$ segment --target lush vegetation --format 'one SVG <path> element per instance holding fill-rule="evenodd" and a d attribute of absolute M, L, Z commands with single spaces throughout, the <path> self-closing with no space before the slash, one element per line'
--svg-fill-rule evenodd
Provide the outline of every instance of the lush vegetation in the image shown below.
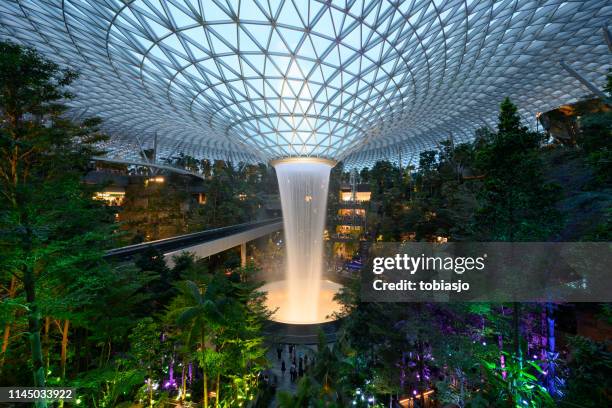
<path fill-rule="evenodd" d="M 267 317 L 255 267 L 229 267 L 181 255 L 170 268 L 158 252 L 145 253 L 133 263 L 116 264 L 102 258 L 105 250 L 128 240 L 141 240 L 251 220 L 259 212 L 265 194 L 277 190 L 273 173 L 264 166 L 244 166 L 180 156 L 168 159 L 174 164 L 203 173 L 206 202 L 185 212 L 180 206 L 189 198 L 181 176 L 162 185 L 140 186 L 128 194 L 119 224 L 114 209 L 92 199 L 94 187 L 81 182 L 93 155 L 103 154 L 96 147 L 104 138 L 96 118 L 75 123 L 66 119 L 64 102 L 73 97 L 66 89 L 78 75 L 51 63 L 32 50 L 0 42 L 0 193 L 0 333 L 0 385 L 73 386 L 79 390 L 75 404 L 88 407 L 163 406 L 167 403 L 230 407 L 260 404 L 269 391 L 258 379 L 268 364 L 262 326 Z M 388 405 L 391 399 L 412 398 L 417 406 L 426 400 L 461 407 L 610 407 L 611 357 L 608 344 L 577 336 L 569 338 L 562 354 L 556 344 L 556 322 L 564 305 L 542 304 L 383 304 L 361 302 L 358 280 L 349 282 L 338 298 L 344 307 L 342 329 L 333 348 L 321 339 L 314 367 L 300 381 L 296 395 L 278 393 L 277 402 L 284 407 L 326 406 L 331 407 Z M 359 174 L 373 188 L 368 219 L 369 239 L 434 241 L 440 238 L 458 241 L 610 240 L 610 112 L 583 116 L 576 146 L 545 147 L 543 136 L 522 126 L 515 106 L 507 99 L 501 103 L 498 129 L 480 129 L 471 143 L 442 142 L 439 149 L 421 153 L 418 170 L 380 161 Z M 330 211 L 337 214 L 339 185 L 345 174 L 341 165 L 334 169 L 330 191 Z M 592 306 L 602 320 L 610 324 L 610 307 Z M 137 199 L 147 198 L 147 212 Z"/>
<path fill-rule="evenodd" d="M 272 169 L 264 165 L 247 165 L 242 163 L 234 164 L 218 160 L 211 163 L 207 160 L 197 161 L 189 156 L 181 156 L 168 160 L 171 164 L 189 169 L 203 175 L 205 180 L 197 180 L 192 177 L 173 174 L 164 175 L 162 183 L 147 182 L 148 176 L 142 176 L 142 180 L 128 185 L 123 203 L 117 210 L 123 236 L 123 242 L 133 243 L 161 239 L 186 233 L 247 222 L 262 216 L 263 205 L 267 197 L 278 193 L 275 175 Z M 204 202 L 198 202 L 190 190 L 199 191 Z"/>
<path fill-rule="evenodd" d="M 74 124 L 65 118 L 63 102 L 73 96 L 64 90 L 77 76 L 75 72 L 61 69 L 32 50 L 8 43 L 0 43 L 0 101 L 2 116 L 0 131 L 0 185 L 3 198 L 0 202 L 0 262 L 2 347 L 0 357 L 0 383 L 4 385 L 75 386 L 79 389 L 76 404 L 89 407 L 111 407 L 139 402 L 152 407 L 165 399 L 202 402 L 206 406 L 238 406 L 256 398 L 259 390 L 258 374 L 266 364 L 260 328 L 267 316 L 252 267 L 216 270 L 187 256 L 176 259 L 173 268 L 168 268 L 159 253 L 146 253 L 133 264 L 112 264 L 103 259 L 104 250 L 122 240 L 112 209 L 92 199 L 93 189 L 81 182 L 92 156 L 101 153 L 94 147 L 105 138 L 96 128 L 100 121 L 93 119 Z M 235 190 L 247 185 L 226 179 L 234 174 L 224 165 L 211 177 L 211 197 L 225 193 L 204 210 L 217 209 L 217 214 L 202 222 L 208 225 L 218 225 L 237 214 L 238 203 L 232 198 Z"/>
<path fill-rule="evenodd" d="M 559 307 L 571 314 L 571 307 L 549 304 L 384 304 L 360 302 L 360 281 L 353 281 L 338 297 L 344 306 L 342 336 L 332 350 L 324 347 L 313 374 L 301 383 L 296 396 L 285 406 L 303 406 L 301 400 L 315 406 L 371 406 L 374 400 L 386 407 L 390 399 L 411 398 L 416 405 L 436 402 L 461 407 L 543 407 L 548 406 L 593 407 L 610 405 L 610 344 L 578 336 L 569 337 L 563 354 L 558 350 L 556 327 Z M 516 107 L 507 99 L 501 103 L 498 129 L 478 129 L 473 142 L 455 145 L 452 140 L 441 142 L 439 150 L 421 152 L 418 170 L 400 167 L 390 162 L 381 162 L 360 171 L 361 182 L 369 182 L 372 192 L 368 220 L 371 239 L 433 241 L 443 238 L 452 241 L 610 241 L 611 234 L 609 215 L 611 201 L 608 154 L 611 139 L 610 112 L 592 114 L 582 118 L 577 146 L 546 145 L 543 134 L 530 131 L 522 125 Z M 607 305 L 589 305 L 591 311 L 602 311 L 600 318 L 609 322 Z M 336 178 L 347 180 L 347 174 L 335 174 Z"/>

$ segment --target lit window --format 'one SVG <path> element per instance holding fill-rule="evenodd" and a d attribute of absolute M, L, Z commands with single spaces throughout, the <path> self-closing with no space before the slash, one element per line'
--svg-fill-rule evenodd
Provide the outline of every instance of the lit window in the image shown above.
<path fill-rule="evenodd" d="M 125 192 L 121 190 L 114 190 L 108 189 L 101 192 L 96 192 L 93 197 L 93 199 L 98 200 L 105 201 L 107 205 L 117 206 L 121 206 L 123 204 L 125 197 Z"/>

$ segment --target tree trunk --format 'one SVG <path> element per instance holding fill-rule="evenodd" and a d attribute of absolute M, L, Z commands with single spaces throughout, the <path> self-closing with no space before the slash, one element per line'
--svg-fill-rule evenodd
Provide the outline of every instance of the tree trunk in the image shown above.
<path fill-rule="evenodd" d="M 70 322 L 67 318 L 64 322 L 62 333 L 61 350 L 61 362 L 60 366 L 61 370 L 61 377 L 63 381 L 65 377 L 67 355 L 68 339 Z"/>
<path fill-rule="evenodd" d="M 68 337 L 69 321 L 70 320 L 66 319 L 63 326 L 62 331 L 61 351 L 60 368 L 62 384 L 65 378 L 66 367 L 67 355 Z M 59 400 L 59 407 L 62 408 L 64 407 L 64 400 Z"/>
<path fill-rule="evenodd" d="M 2 371 L 3 366 L 5 360 L 6 352 L 10 338 L 11 327 L 11 323 L 7 323 L 4 330 L 2 347 L 1 351 L 2 355 L 0 357 L 0 374 Z"/>
<path fill-rule="evenodd" d="M 50 347 L 49 334 L 51 319 L 48 315 L 46 318 L 45 316 L 44 330 L 43 343 L 43 347 L 45 366 L 45 371 L 48 372 L 50 364 Z"/>
<path fill-rule="evenodd" d="M 220 375 L 219 373 L 217 374 L 216 385 L 215 406 L 217 408 L 219 408 L 220 404 L 219 405 L 220 397 Z"/>
<path fill-rule="evenodd" d="M 185 400 L 186 396 L 186 389 L 187 377 L 185 369 L 187 365 L 187 363 L 185 359 L 183 359 L 182 374 L 182 386 L 181 399 L 180 397 L 181 402 Z"/>
<path fill-rule="evenodd" d="M 6 353 L 10 339 L 10 335 L 12 324 L 7 322 L 4 329 L 2 346 L 1 350 L 0 363 L 0 374 L 4 364 Z M 17 285 L 17 280 L 15 276 L 11 276 L 11 281 L 8 292 L 8 298 L 11 299 L 15 297 Z"/>
<path fill-rule="evenodd" d="M 520 342 L 520 313 L 521 305 L 517 302 L 513 302 L 513 326 L 514 346 L 514 350 L 516 354 L 516 359 L 522 360 L 522 354 Z"/>
<path fill-rule="evenodd" d="M 109 338 L 108 341 L 108 350 L 106 358 L 106 363 L 104 364 L 108 364 L 110 360 L 111 356 L 112 347 L 111 338 Z"/>
<path fill-rule="evenodd" d="M 546 381 L 548 392 L 554 397 L 559 395 L 556 382 L 556 349 L 555 326 L 555 321 L 553 304 L 549 302 L 546 304 L 547 324 L 547 358 Z"/>
<path fill-rule="evenodd" d="M 33 269 L 26 265 L 23 269 L 23 277 L 24 289 L 26 293 L 26 299 L 28 306 L 28 325 L 32 362 L 32 368 L 34 383 L 34 387 L 45 387 L 45 376 L 41 343 L 40 334 L 40 314 L 36 300 L 35 278 Z M 36 401 L 35 406 L 38 408 L 46 408 L 47 404 L 44 398 Z"/>
<path fill-rule="evenodd" d="M 103 361 L 104 363 L 104 359 L 106 344 L 108 343 L 104 342 L 102 345 L 99 358 L 99 367 L 103 367 L 104 366 Z"/>
<path fill-rule="evenodd" d="M 423 394 L 426 390 L 425 375 L 425 367 L 424 356 L 425 352 L 422 341 L 418 339 L 417 348 L 417 364 L 419 376 L 419 385 L 418 390 L 424 400 Z"/>
<path fill-rule="evenodd" d="M 82 340 L 81 338 L 80 331 L 77 330 L 79 329 L 75 329 L 73 335 L 75 346 L 73 362 L 73 369 L 76 373 L 80 373 L 81 347 Z"/>
<path fill-rule="evenodd" d="M 152 408 L 153 408 L 153 387 L 152 374 L 150 370 L 149 373 L 148 383 L 149 387 L 149 407 Z"/>
<path fill-rule="evenodd" d="M 207 379 L 207 371 L 205 367 L 203 367 L 203 406 L 204 408 L 208 408 L 208 398 Z"/>
<path fill-rule="evenodd" d="M 208 408 L 208 394 L 207 379 L 208 381 L 207 374 L 207 370 L 205 358 L 205 349 L 206 347 L 204 330 L 202 330 L 201 337 L 202 364 L 203 374 L 203 407 Z"/>

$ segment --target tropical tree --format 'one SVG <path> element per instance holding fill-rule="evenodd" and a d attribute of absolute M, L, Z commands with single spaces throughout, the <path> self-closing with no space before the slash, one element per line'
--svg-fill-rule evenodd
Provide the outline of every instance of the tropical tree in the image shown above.
<path fill-rule="evenodd" d="M 138 322 L 129 337 L 131 345 L 131 351 L 134 357 L 141 367 L 145 367 L 147 374 L 147 390 L 149 402 L 149 406 L 153 408 L 154 378 L 154 374 L 158 373 L 161 368 L 161 362 L 160 353 L 162 349 L 162 344 L 160 340 L 161 332 L 159 325 L 150 317 L 146 317 Z"/>
<path fill-rule="evenodd" d="M 542 161 L 538 151 L 542 140 L 542 135 L 528 130 L 521 123 L 517 108 L 507 97 L 500 106 L 498 130 L 489 141 L 484 143 L 476 152 L 474 166 L 485 176 L 483 187 L 480 192 L 480 204 L 475 222 L 479 226 L 477 232 L 481 238 L 496 241 L 535 241 L 550 238 L 559 227 L 560 216 L 554 206 L 558 198 L 557 187 L 544 181 Z"/>
<path fill-rule="evenodd" d="M 610 185 L 612 182 L 612 137 L 612 112 L 608 109 L 597 112 L 584 115 L 578 120 L 580 129 L 577 139 L 577 143 L 586 155 L 587 161 L 594 170 L 596 176 L 595 180 L 598 185 Z M 608 106 L 612 105 L 612 73 L 609 73 L 605 90 L 608 96 L 604 101 Z"/>
<path fill-rule="evenodd" d="M 2 117 L 0 128 L 0 191 L 4 199 L 0 203 L 1 262 L 2 278 L 12 281 L 10 293 L 14 297 L 22 288 L 24 293 L 33 380 L 34 386 L 45 386 L 46 381 L 40 333 L 41 327 L 41 306 L 39 296 L 40 285 L 56 271 L 61 270 L 62 263 L 87 265 L 100 257 L 103 233 L 82 223 L 89 217 L 94 220 L 102 214 L 100 207 L 91 200 L 91 193 L 81 185 L 80 178 L 92 155 L 100 153 L 93 146 L 103 138 L 97 130 L 98 120 L 89 120 L 77 125 L 64 118 L 65 107 L 62 103 L 73 96 L 65 89 L 77 77 L 74 71 L 63 69 L 39 55 L 36 51 L 6 42 L 0 42 L 0 110 Z M 3 346 L 5 352 L 10 338 L 5 331 L 6 340 Z M 38 401 L 37 406 L 45 406 L 45 401 Z M 10 329 L 10 324 L 5 326 L 5 330 Z"/>
<path fill-rule="evenodd" d="M 567 379 L 564 398 L 560 402 L 560 407 L 579 407 L 592 408 L 606 406 L 610 406 L 612 399 L 610 392 L 612 385 L 612 352 L 610 352 L 610 342 L 598 342 L 582 336 L 569 337 L 569 354 L 566 365 L 567 371 Z"/>
<path fill-rule="evenodd" d="M 530 361 L 526 362 L 507 353 L 508 358 L 503 368 L 496 362 L 483 361 L 482 364 L 487 379 L 485 393 L 489 402 L 494 406 L 518 408 L 525 407 L 537 408 L 552 407 L 557 406 L 544 386 L 539 383 L 536 374 L 542 371 L 537 363 Z"/>
<path fill-rule="evenodd" d="M 186 281 L 180 285 L 180 290 L 186 304 L 177 310 L 173 311 L 177 316 L 177 324 L 184 329 L 186 336 L 186 341 L 188 345 L 194 344 L 197 348 L 197 359 L 203 375 L 203 406 L 207 408 L 209 401 L 208 387 L 209 383 L 209 374 L 215 363 L 219 362 L 212 348 L 212 342 L 216 328 L 224 322 L 223 310 L 229 301 L 222 289 L 223 284 L 221 275 L 213 275 L 209 281 L 200 287 L 192 281 Z"/>

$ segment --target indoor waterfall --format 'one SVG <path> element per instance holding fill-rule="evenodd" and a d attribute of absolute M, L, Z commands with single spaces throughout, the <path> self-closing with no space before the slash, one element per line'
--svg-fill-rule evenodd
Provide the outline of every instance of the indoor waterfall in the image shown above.
<path fill-rule="evenodd" d="M 281 198 L 286 249 L 286 281 L 273 283 L 269 288 L 268 295 L 272 302 L 280 307 L 275 319 L 292 323 L 312 323 L 324 320 L 330 309 L 329 305 L 334 303 L 333 298 L 337 285 L 322 281 L 323 271 L 323 242 L 330 171 L 335 163 L 327 160 L 308 158 L 290 158 L 273 162 L 278 180 Z"/>

